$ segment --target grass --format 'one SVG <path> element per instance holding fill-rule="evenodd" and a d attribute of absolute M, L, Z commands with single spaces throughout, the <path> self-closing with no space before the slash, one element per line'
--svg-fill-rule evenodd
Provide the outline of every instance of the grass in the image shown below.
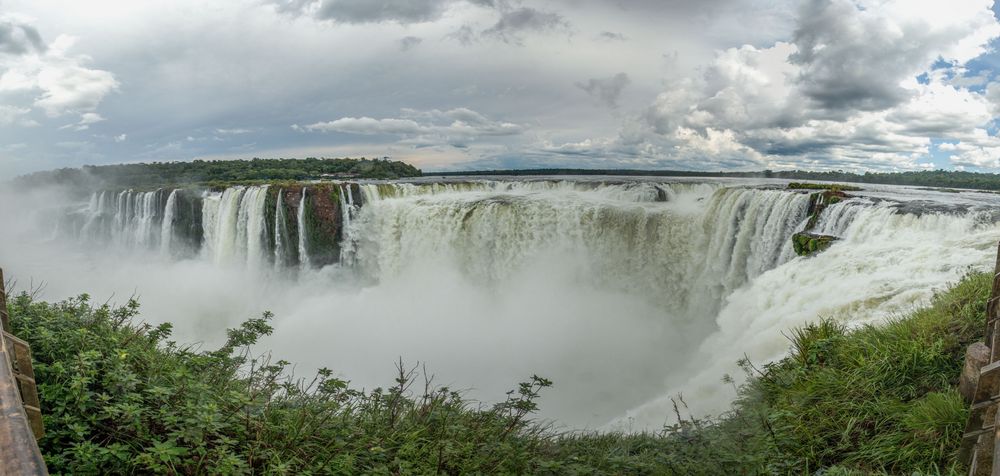
<path fill-rule="evenodd" d="M 975 272 L 935 298 L 930 306 L 885 324 L 850 330 L 828 318 L 789 333 L 791 348 L 788 358 L 759 368 L 740 362 L 750 377 L 730 411 L 716 418 L 686 418 L 683 400 L 677 399 L 677 424 L 654 433 L 558 433 L 533 420 L 538 395 L 553 383 L 536 375 L 513 388 L 505 402 L 486 406 L 418 377 L 417 369 L 399 363 L 397 379 L 382 390 L 358 391 L 325 369 L 306 381 L 287 375 L 288 363 L 250 354 L 247 347 L 272 331 L 267 314 L 230 331 L 226 345 L 208 352 L 170 341 L 170 325 L 152 326 L 139 322 L 137 302 L 118 308 L 92 305 L 86 296 L 55 304 L 38 301 L 24 293 L 10 301 L 14 332 L 31 343 L 47 431 L 40 445 L 52 473 L 87 474 L 696 474 L 948 474 L 962 471 L 953 459 L 968 410 L 955 389 L 966 345 L 980 339 L 991 277 Z"/>

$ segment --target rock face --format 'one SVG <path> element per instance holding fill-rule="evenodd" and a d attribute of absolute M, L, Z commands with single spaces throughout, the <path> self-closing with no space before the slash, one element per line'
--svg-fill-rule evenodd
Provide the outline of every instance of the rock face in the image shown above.
<path fill-rule="evenodd" d="M 829 190 L 821 192 L 815 193 L 810 196 L 810 201 L 808 210 L 808 214 L 810 218 L 804 231 L 808 231 L 814 228 L 818 222 L 820 216 L 826 207 L 833 205 L 849 197 L 848 195 L 841 191 L 837 190 Z"/>
<path fill-rule="evenodd" d="M 282 196 L 289 242 L 297 244 L 299 239 L 296 219 L 301 201 L 303 187 L 306 189 L 305 232 L 307 237 L 305 241 L 310 262 L 316 266 L 331 264 L 338 260 L 340 251 L 339 242 L 341 237 L 342 217 L 340 206 L 340 188 L 337 184 L 320 183 L 305 185 L 297 184 L 282 188 Z M 300 262 L 297 246 L 288 246 L 289 262 Z M 268 217 L 269 226 L 276 218 Z"/>
<path fill-rule="evenodd" d="M 812 233 L 818 222 L 823 211 L 828 207 L 851 197 L 838 188 L 811 194 L 807 212 L 809 218 L 803 231 L 792 235 L 793 249 L 798 256 L 810 256 L 826 249 L 839 238 L 834 236 Z"/>
<path fill-rule="evenodd" d="M 980 369 L 989 362 L 990 354 L 990 350 L 983 342 L 978 342 L 969 346 L 966 351 L 965 361 L 959 382 L 959 392 L 967 403 L 971 403 L 973 399 L 980 373 Z"/>
<path fill-rule="evenodd" d="M 832 243 L 838 239 L 834 236 L 817 234 L 806 232 L 801 232 L 793 235 L 792 239 L 794 251 L 800 256 L 808 256 L 824 250 L 829 247 Z"/>

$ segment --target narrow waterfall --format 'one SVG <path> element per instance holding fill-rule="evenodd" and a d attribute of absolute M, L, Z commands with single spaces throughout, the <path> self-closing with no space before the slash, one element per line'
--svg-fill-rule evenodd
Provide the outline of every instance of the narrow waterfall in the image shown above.
<path fill-rule="evenodd" d="M 302 269 L 308 269 L 310 266 L 310 262 L 308 250 L 308 233 L 306 219 L 307 193 L 307 188 L 303 187 L 301 197 L 297 213 L 298 243 L 299 263 Z"/>
<path fill-rule="evenodd" d="M 168 256 L 172 253 L 171 247 L 174 233 L 173 227 L 177 211 L 177 198 L 178 190 L 174 188 L 169 195 L 164 210 L 160 234 L 161 254 Z"/>
<path fill-rule="evenodd" d="M 277 196 L 275 207 L 274 240 L 274 264 L 276 269 L 280 270 L 285 268 L 288 262 L 287 255 L 287 244 L 289 240 L 289 235 L 287 225 L 287 218 L 285 210 L 284 197 L 284 189 L 279 189 Z"/>
<path fill-rule="evenodd" d="M 356 242 L 351 231 L 351 222 L 352 208 L 348 199 L 350 191 L 350 186 L 339 185 L 339 203 L 341 214 L 341 237 L 340 262 L 349 266 L 354 264 L 354 260 L 356 248 Z M 377 188 L 371 187 L 375 192 L 377 197 Z"/>

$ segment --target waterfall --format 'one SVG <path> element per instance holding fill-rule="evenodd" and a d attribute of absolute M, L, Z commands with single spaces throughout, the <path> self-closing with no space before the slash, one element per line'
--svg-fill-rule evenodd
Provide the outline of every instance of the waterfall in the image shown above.
<path fill-rule="evenodd" d="M 284 189 L 279 189 L 277 196 L 275 207 L 274 242 L 274 262 L 275 268 L 279 270 L 284 269 L 287 265 L 287 252 L 286 247 L 289 240 L 289 235 L 287 225 L 287 219 L 284 202 Z"/>
<path fill-rule="evenodd" d="M 308 233 L 306 220 L 307 192 L 307 188 L 304 187 L 301 192 L 301 197 L 297 213 L 298 241 L 299 264 L 302 269 L 308 269 L 310 265 L 308 250 Z"/>
<path fill-rule="evenodd" d="M 166 255 L 170 255 L 174 232 L 173 227 L 174 222 L 177 211 L 177 196 L 178 190 L 174 188 L 169 195 L 166 203 L 161 226 L 161 254 Z"/>
<path fill-rule="evenodd" d="M 351 202 L 353 202 L 353 197 L 350 196 L 350 185 L 339 185 L 339 202 L 341 214 L 341 237 L 340 262 L 348 266 L 353 265 L 356 248 L 356 241 L 353 237 L 351 224 L 352 210 Z M 378 200 L 378 188 L 371 187 L 366 189 L 373 191 L 373 200 Z M 350 203 L 347 197 L 351 197 Z"/>
<path fill-rule="evenodd" d="M 273 268 L 310 268 L 338 260 L 334 250 L 339 244 L 339 268 L 323 273 L 298 273 L 299 286 L 274 286 L 287 292 L 307 292 L 311 300 L 296 313 L 285 353 L 304 359 L 317 348 L 338 361 L 376 361 L 386 356 L 363 338 L 389 326 L 400 330 L 391 351 L 410 344 L 405 352 L 450 365 L 445 353 L 469 356 L 465 367 L 510 363 L 497 373 L 539 369 L 564 384 L 553 389 L 558 408 L 592 428 L 620 415 L 636 429 L 658 427 L 671 412 L 669 397 L 682 391 L 696 413 L 722 411 L 732 398 L 731 387 L 719 383 L 723 375 L 741 376 L 735 363 L 745 355 L 757 365 L 782 357 L 789 347 L 783 331 L 828 316 L 850 325 L 877 323 L 924 303 L 934 292 L 971 269 L 984 269 L 993 263 L 996 242 L 1000 237 L 1000 196 L 971 192 L 948 194 L 890 187 L 858 193 L 825 208 L 811 231 L 839 237 L 828 249 L 807 258 L 794 255 L 790 236 L 806 227 L 811 192 L 727 181 L 719 182 L 584 179 L 572 180 L 497 180 L 437 183 L 310 183 L 297 200 L 279 188 L 274 210 L 267 206 L 268 187 L 238 186 L 201 192 L 200 208 L 187 214 L 190 196 L 180 191 L 100 191 L 73 205 L 74 216 L 59 223 L 66 239 L 108 244 L 113 249 L 175 249 L 190 226 L 204 237 L 191 240 L 204 262 L 245 268 L 247 281 Z M 429 348 L 410 335 L 456 335 L 447 345 Z M 618 400 L 588 391 L 595 380 L 623 390 Z M 518 341 L 515 349 L 476 353 L 494 339 Z M 481 388 L 499 380 L 494 372 L 477 381 L 476 374 L 460 380 Z M 294 219 L 288 210 L 288 199 L 298 203 Z"/>
<path fill-rule="evenodd" d="M 228 188 L 222 192 L 208 192 L 203 197 L 202 213 L 204 240 L 203 253 L 216 264 L 243 263 L 252 269 L 261 268 L 267 256 L 267 241 L 264 234 L 266 229 L 264 215 L 268 185 L 248 187 L 240 186 Z"/>
<path fill-rule="evenodd" d="M 591 185 L 556 184 L 555 189 L 542 192 L 544 185 L 531 183 L 500 186 L 490 184 L 484 192 L 459 192 L 430 188 L 428 193 L 414 193 L 408 186 L 400 198 L 373 201 L 362 207 L 356 221 L 343 229 L 348 233 L 341 245 L 357 242 L 356 264 L 366 277 L 377 282 L 429 261 L 452 262 L 471 279 L 485 283 L 503 281 L 533 261 L 560 254 L 570 256 L 582 281 L 641 295 L 659 302 L 680 314 L 701 316 L 716 311 L 722 298 L 763 272 L 793 258 L 789 237 L 803 226 L 810 197 L 806 194 L 774 190 L 664 185 L 675 198 L 667 203 L 654 203 L 659 195 L 652 184 L 622 187 Z"/>

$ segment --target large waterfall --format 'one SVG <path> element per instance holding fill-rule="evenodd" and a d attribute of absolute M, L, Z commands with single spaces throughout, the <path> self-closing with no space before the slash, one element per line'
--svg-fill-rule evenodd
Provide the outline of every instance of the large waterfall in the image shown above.
<path fill-rule="evenodd" d="M 655 428 L 671 414 L 669 396 L 682 392 L 695 411 L 720 411 L 732 396 L 732 387 L 720 384 L 723 374 L 739 375 L 734 363 L 745 356 L 758 363 L 781 357 L 789 345 L 782 332 L 827 315 L 855 325 L 878 321 L 912 308 L 968 270 L 989 267 L 999 235 L 1000 197 L 972 192 L 957 194 L 874 186 L 829 206 L 811 221 L 813 191 L 787 190 L 779 183 L 660 182 L 625 180 L 531 180 L 285 184 L 203 189 L 120 190 L 96 192 L 60 225 L 61 234 L 94 246 L 159 256 L 163 262 L 230 270 L 242 279 L 259 279 L 271 286 L 287 282 L 282 295 L 261 286 L 260 307 L 289 315 L 273 341 L 281 356 L 317 366 L 332 365 L 365 384 L 380 384 L 366 363 L 395 359 L 424 360 L 459 383 L 491 395 L 526 373 L 540 373 L 557 381 L 543 415 L 574 425 L 597 426 L 613 420 L 634 428 Z M 831 247 L 808 258 L 795 255 L 791 236 L 806 229 L 839 238 Z"/>

